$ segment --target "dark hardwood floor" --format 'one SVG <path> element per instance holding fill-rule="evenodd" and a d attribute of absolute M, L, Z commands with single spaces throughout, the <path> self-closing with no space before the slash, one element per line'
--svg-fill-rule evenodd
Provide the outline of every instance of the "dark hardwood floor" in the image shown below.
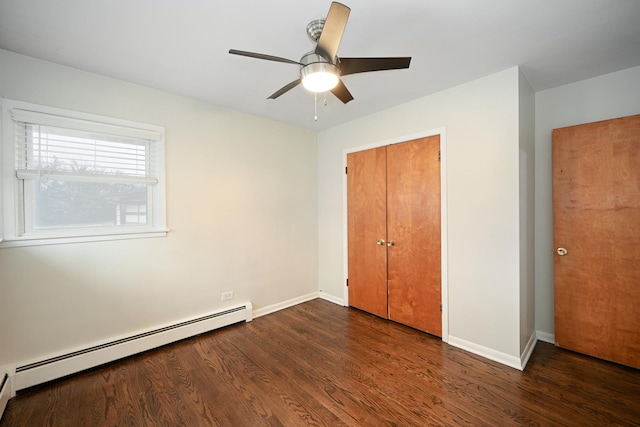
<path fill-rule="evenodd" d="M 640 425 L 640 371 L 559 349 L 539 342 L 524 373 L 446 345 L 439 339 L 356 310 L 342 307 L 317 299 L 246 323 L 238 324 L 21 392 L 9 402 L 0 426 L 262 426 L 339 426 L 508 425 L 625 426 Z"/>

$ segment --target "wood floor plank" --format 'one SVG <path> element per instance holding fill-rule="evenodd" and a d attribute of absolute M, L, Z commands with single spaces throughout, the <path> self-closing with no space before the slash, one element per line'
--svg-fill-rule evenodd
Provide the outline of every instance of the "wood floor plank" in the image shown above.
<path fill-rule="evenodd" d="M 19 392 L 8 404 L 0 426 L 307 426 L 538 425 L 594 426 L 609 425 L 640 426 L 640 371 L 557 348 L 545 343 L 538 343 L 525 371 L 520 372 L 443 343 L 440 339 L 360 311 L 335 305 L 318 299 L 243 323 L 234 325 L 131 357 L 66 378 Z"/>

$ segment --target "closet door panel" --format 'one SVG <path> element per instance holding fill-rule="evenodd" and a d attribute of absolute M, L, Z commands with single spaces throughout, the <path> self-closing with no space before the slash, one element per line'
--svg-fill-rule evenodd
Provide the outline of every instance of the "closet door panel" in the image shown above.
<path fill-rule="evenodd" d="M 555 256 L 554 267 L 555 338 L 558 346 L 640 369 L 640 115 L 620 118 L 553 130 L 553 195 Z"/>
<path fill-rule="evenodd" d="M 439 135 L 403 143 L 387 146 L 387 219 L 388 253 L 388 293 L 389 319 L 441 337 L 441 269 L 440 188 Z"/>
<path fill-rule="evenodd" d="M 386 146 L 364 151 L 348 154 L 347 159 L 348 247 L 348 285 L 349 305 L 388 319 L 387 292 L 386 236 Z"/>

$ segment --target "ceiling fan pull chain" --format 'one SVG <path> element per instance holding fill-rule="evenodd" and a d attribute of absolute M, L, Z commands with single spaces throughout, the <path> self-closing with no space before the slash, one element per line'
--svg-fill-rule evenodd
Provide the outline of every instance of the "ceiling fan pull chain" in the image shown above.
<path fill-rule="evenodd" d="M 314 121 L 317 121 L 318 117 L 317 116 L 317 93 L 314 93 Z"/>
<path fill-rule="evenodd" d="M 324 105 L 326 108 L 328 104 L 327 101 L 327 93 L 325 90 L 324 95 Z"/>

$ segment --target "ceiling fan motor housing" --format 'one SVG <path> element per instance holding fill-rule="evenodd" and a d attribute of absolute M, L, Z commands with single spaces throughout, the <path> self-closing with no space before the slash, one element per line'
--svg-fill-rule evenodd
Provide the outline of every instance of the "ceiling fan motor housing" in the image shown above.
<path fill-rule="evenodd" d="M 324 70 L 331 72 L 338 73 L 338 68 L 334 65 L 326 58 L 318 54 L 314 51 L 310 51 L 303 56 L 300 60 L 301 68 L 301 74 L 304 78 L 305 70 L 309 70 L 305 73 L 310 73 L 319 71 Z"/>
<path fill-rule="evenodd" d="M 319 39 L 325 24 L 326 20 L 324 19 L 317 19 L 319 20 L 314 20 L 309 23 L 306 30 L 308 36 L 313 43 L 317 43 L 318 39 Z"/>

